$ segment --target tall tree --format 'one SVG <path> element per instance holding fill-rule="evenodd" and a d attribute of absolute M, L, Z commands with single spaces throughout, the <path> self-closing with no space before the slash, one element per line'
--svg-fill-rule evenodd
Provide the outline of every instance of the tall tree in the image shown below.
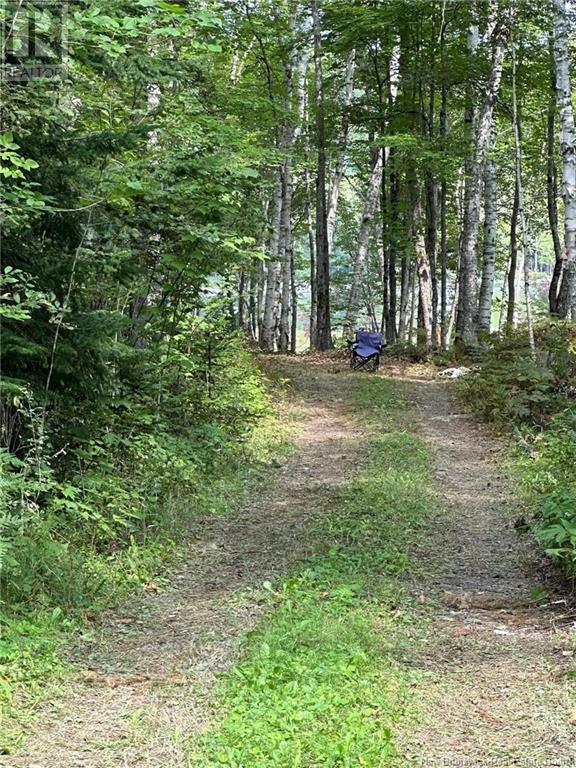
<path fill-rule="evenodd" d="M 498 209 L 496 168 L 493 160 L 489 157 L 486 162 L 484 184 L 484 217 L 483 260 L 482 277 L 479 296 L 478 323 L 478 330 L 489 334 L 491 326 L 491 316 L 496 267 L 496 256 Z"/>
<path fill-rule="evenodd" d="M 570 26 L 567 0 L 553 0 L 554 16 L 554 59 L 555 63 L 557 103 L 560 115 L 560 149 L 562 164 L 562 197 L 564 204 L 564 235 L 565 263 L 556 306 L 557 313 L 562 317 L 575 316 L 576 312 L 576 139 L 572 99 L 570 65 L 569 38 Z"/>
<path fill-rule="evenodd" d="M 503 64 L 509 33 L 509 15 L 503 15 L 496 23 L 492 37 L 492 48 L 491 69 L 482 105 L 478 115 L 472 154 L 468 163 L 465 184 L 464 216 L 461 237 L 459 301 L 456 330 L 458 341 L 465 345 L 475 344 L 477 340 L 477 316 L 478 304 L 477 281 L 477 252 L 483 175 L 485 162 L 490 142 L 493 111 L 499 93 Z"/>
<path fill-rule="evenodd" d="M 327 166 L 324 91 L 323 64 L 320 13 L 318 0 L 312 0 L 311 4 L 313 25 L 315 78 L 316 132 L 317 160 L 316 195 L 316 318 L 315 336 L 312 340 L 313 347 L 321 351 L 332 348 L 330 305 L 330 256 L 328 239 L 327 218 L 326 181 Z"/>

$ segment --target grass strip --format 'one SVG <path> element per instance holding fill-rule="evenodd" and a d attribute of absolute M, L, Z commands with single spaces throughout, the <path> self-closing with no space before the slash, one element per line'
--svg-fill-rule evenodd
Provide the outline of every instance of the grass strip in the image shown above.
<path fill-rule="evenodd" d="M 365 766 L 373 768 L 399 764 L 394 744 L 395 725 L 411 715 L 414 674 L 397 659 L 400 638 L 413 631 L 417 613 L 411 611 L 399 578 L 409 565 L 409 551 L 434 504 L 427 447 L 405 428 L 407 419 L 402 396 L 403 383 L 374 377 L 358 377 L 349 394 L 367 428 L 363 465 L 354 478 L 327 502 L 327 513 L 316 532 L 319 552 L 280 584 L 264 583 L 263 588 L 269 595 L 270 609 L 260 626 L 246 637 L 239 660 L 224 676 L 216 693 L 216 718 L 214 724 L 191 744 L 190 765 L 196 768 L 212 768 L 223 765 L 235 768 L 299 768 Z"/>

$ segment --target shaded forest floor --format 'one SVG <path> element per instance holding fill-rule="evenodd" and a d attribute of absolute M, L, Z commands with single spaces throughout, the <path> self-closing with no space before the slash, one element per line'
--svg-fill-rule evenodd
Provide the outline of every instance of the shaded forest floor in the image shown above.
<path fill-rule="evenodd" d="M 576 668 L 573 626 L 553 607 L 535 606 L 539 560 L 518 538 L 512 525 L 519 512 L 508 479 L 502 474 L 503 447 L 489 432 L 461 412 L 450 383 L 414 378 L 391 367 L 382 371 L 386 387 L 379 390 L 375 377 L 349 373 L 339 360 L 277 358 L 265 363 L 274 377 L 286 380 L 295 438 L 295 454 L 270 475 L 267 486 L 233 518 L 208 518 L 194 522 L 189 556 L 179 565 L 169 588 L 143 595 L 103 620 L 92 639 L 71 650 L 73 673 L 66 691 L 44 706 L 33 725 L 23 754 L 0 757 L 0 765 L 9 768 L 182 768 L 195 765 L 266 766 L 292 767 L 364 765 L 567 766 L 576 762 L 576 717 L 573 680 Z M 342 754 L 315 763 L 303 747 L 300 759 L 258 752 L 251 763 L 236 759 L 225 687 L 214 692 L 215 679 L 244 658 L 243 638 L 283 607 L 268 594 L 316 554 L 344 544 L 344 555 L 361 570 L 381 561 L 386 582 L 367 576 L 352 596 L 338 596 L 329 618 L 344 625 L 362 612 L 371 634 L 362 653 L 387 667 L 381 686 L 398 689 L 388 712 L 378 707 L 371 716 L 371 728 L 342 747 Z M 394 513 L 405 543 L 376 541 L 374 548 L 394 547 L 393 558 L 355 561 L 373 530 L 368 521 L 353 553 L 334 504 L 349 504 L 355 493 L 355 478 L 369 460 L 374 440 L 386 434 L 395 436 L 381 446 L 384 459 L 370 470 L 377 478 L 389 467 L 419 504 L 416 517 L 402 527 L 401 510 Z M 393 456 L 396 444 L 408 463 L 411 449 L 437 500 L 431 504 L 410 478 L 410 469 Z M 368 753 L 361 745 L 390 727 L 396 747 Z M 344 678 L 356 685 L 370 667 L 362 663 Z M 330 606 L 334 591 L 313 588 L 315 598 Z M 376 495 L 369 504 L 396 504 L 397 496 Z M 364 757 L 346 763 L 346 748 Z M 248 695 L 244 716 L 250 721 L 252 700 Z M 414 433 L 420 442 L 397 442 Z M 386 396 L 397 398 L 388 415 Z M 404 546 L 413 554 L 407 571 Z M 213 733 L 204 742 L 193 734 Z"/>

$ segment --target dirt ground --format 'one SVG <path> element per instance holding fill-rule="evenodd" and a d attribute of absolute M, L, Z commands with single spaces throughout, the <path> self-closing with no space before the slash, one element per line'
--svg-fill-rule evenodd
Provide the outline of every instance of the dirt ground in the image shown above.
<path fill-rule="evenodd" d="M 310 544 L 307 530 L 318 511 L 322 497 L 349 477 L 357 457 L 361 434 L 349 406 L 344 403 L 337 377 L 319 367 L 304 368 L 286 361 L 286 375 L 298 382 L 292 400 L 296 449 L 293 458 L 275 472 L 265 493 L 230 518 L 208 518 L 195 521 L 189 557 L 181 563 L 168 590 L 144 595 L 103 621 L 97 639 L 74 650 L 75 675 L 65 695 L 43 707 L 22 756 L 0 756 L 0 767 L 11 768 L 179 768 L 185 764 L 184 739 L 192 730 L 200 728 L 211 716 L 208 696 L 216 674 L 231 664 L 239 639 L 255 624 L 264 606 L 258 591 L 264 581 L 280 577 L 290 563 L 306 555 Z"/>
<path fill-rule="evenodd" d="M 24 755 L 0 757 L 2 768 L 185 768 L 184 737 L 211 719 L 209 695 L 215 674 L 231 664 L 241 636 L 255 624 L 263 609 L 259 588 L 309 551 L 309 527 L 322 507 L 322 499 L 352 474 L 362 443 L 362 431 L 341 391 L 354 385 L 354 376 L 344 375 L 344 366 L 336 359 L 328 364 L 283 359 L 272 364 L 294 386 L 296 453 L 275 473 L 266 491 L 232 518 L 208 518 L 195 522 L 189 556 L 181 563 L 168 589 L 144 595 L 103 621 L 94 639 L 74 651 L 75 674 L 65 694 L 44 707 L 32 730 Z M 513 524 L 518 509 L 508 480 L 502 472 L 502 445 L 483 427 L 461 412 L 450 383 L 433 380 L 411 380 L 401 371 L 410 403 L 405 423 L 422 434 L 431 446 L 441 505 L 414 557 L 415 570 L 407 582 L 410 590 L 432 605 L 430 630 L 421 646 L 403 649 L 403 660 L 424 674 L 415 691 L 424 711 L 424 720 L 414 732 L 399 734 L 405 764 L 428 766 L 518 766 L 540 768 L 576 765 L 576 708 L 573 683 L 566 673 L 576 668 L 573 619 L 562 616 L 562 605 L 541 608 L 534 605 L 534 555 L 519 543 Z"/>
<path fill-rule="evenodd" d="M 431 447 L 440 503 L 437 517 L 431 521 L 420 551 L 416 553 L 411 589 L 436 602 L 427 644 L 413 651 L 413 664 L 427 672 L 419 691 L 426 714 L 426 724 L 401 739 L 404 754 L 417 766 L 517 766 L 539 768 L 576 766 L 576 688 L 570 674 L 576 667 L 576 615 L 564 602 L 553 581 L 547 581 L 534 550 L 520 540 L 513 525 L 521 510 L 512 485 L 503 470 L 504 446 L 490 431 L 463 412 L 450 383 L 437 381 L 411 381 L 410 389 L 417 416 L 417 427 Z M 543 584 L 548 593 L 547 605 L 538 608 L 535 589 Z"/>

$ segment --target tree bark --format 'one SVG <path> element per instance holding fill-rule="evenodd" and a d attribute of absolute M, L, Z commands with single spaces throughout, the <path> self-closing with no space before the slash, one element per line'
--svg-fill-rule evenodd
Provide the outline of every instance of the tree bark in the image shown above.
<path fill-rule="evenodd" d="M 388 313 L 386 325 L 386 339 L 389 344 L 394 344 L 398 339 L 397 318 L 397 254 L 398 250 L 397 233 L 399 214 L 400 180 L 395 166 L 396 156 L 395 151 L 390 151 L 390 162 L 391 170 L 389 175 L 390 181 L 390 224 L 388 242 Z"/>
<path fill-rule="evenodd" d="M 353 48 L 347 57 L 344 91 L 344 96 L 342 104 L 342 119 L 338 141 L 338 151 L 333 172 L 328 199 L 327 222 L 327 236 L 329 253 L 332 254 L 334 236 L 337 218 L 337 212 L 341 183 L 344 176 L 348 134 L 349 130 L 349 111 L 353 96 L 356 52 Z"/>
<path fill-rule="evenodd" d="M 477 344 L 477 318 L 478 302 L 477 279 L 477 252 L 480 215 L 482 183 L 485 161 L 490 142 L 493 111 L 498 95 L 501 81 L 504 57 L 509 33 L 507 25 L 502 20 L 497 23 L 493 36 L 491 71 L 483 103 L 478 117 L 473 154 L 468 164 L 465 191 L 464 216 L 461 243 L 459 301 L 456 332 L 458 342 L 466 346 Z"/>
<path fill-rule="evenodd" d="M 568 17 L 568 0 L 553 0 L 554 8 L 554 54 L 557 103 L 560 116 L 560 150 L 562 162 L 562 196 L 564 204 L 564 237 L 565 261 L 556 309 L 557 313 L 560 317 L 576 317 L 576 141 L 571 86 L 569 42 L 570 25 Z"/>
<path fill-rule="evenodd" d="M 448 345 L 447 326 L 447 221 L 446 217 L 447 197 L 447 182 L 443 175 L 440 185 L 439 207 L 440 211 L 440 321 L 440 340 L 442 349 L 447 349 Z M 442 152 L 447 153 L 448 117 L 447 113 L 448 97 L 448 88 L 443 79 L 441 90 L 441 103 L 439 117 L 439 129 Z M 446 22 L 443 16 L 440 35 L 440 47 L 441 69 L 445 79 L 445 40 Z"/>
<path fill-rule="evenodd" d="M 277 316 L 278 295 L 280 287 L 280 276 L 281 266 L 279 259 L 282 213 L 283 215 L 283 188 L 282 169 L 280 166 L 277 171 L 277 177 L 272 204 L 271 232 L 268 251 L 269 259 L 266 272 L 266 285 L 264 293 L 264 303 L 262 319 L 262 327 L 260 339 L 260 346 L 264 351 L 271 352 L 275 351 L 275 343 Z"/>
<path fill-rule="evenodd" d="M 291 294 L 291 261 L 293 256 L 292 209 L 292 199 L 293 187 L 291 162 L 288 158 L 284 163 L 283 178 L 283 206 L 281 226 L 281 251 L 282 265 L 281 272 L 282 286 L 280 300 L 280 308 L 278 346 L 279 351 L 284 353 L 288 352 L 290 341 L 290 326 L 291 310 L 290 306 Z"/>
<path fill-rule="evenodd" d="M 432 175 L 428 173 L 425 180 L 426 196 L 426 234 L 425 243 L 428 277 L 426 290 L 430 290 L 430 336 L 429 343 L 435 346 L 439 344 L 438 325 L 438 287 L 436 270 L 437 232 L 437 186 Z"/>
<path fill-rule="evenodd" d="M 401 278 L 400 299 L 399 314 L 398 337 L 401 341 L 406 341 L 408 332 L 408 319 L 409 296 L 411 275 L 410 271 L 411 267 L 410 261 L 406 255 L 401 259 Z"/>
<path fill-rule="evenodd" d="M 532 356 L 535 356 L 535 344 L 530 297 L 530 275 L 528 258 L 529 252 L 528 225 L 524 202 L 524 198 L 522 178 L 522 161 L 517 96 L 515 43 L 513 41 L 512 46 L 512 90 L 514 139 L 515 147 L 515 175 L 518 192 L 518 214 L 522 230 L 522 242 L 524 273 L 524 292 L 528 338 Z"/>
<path fill-rule="evenodd" d="M 563 251 L 559 235 L 558 222 L 558 205 L 557 172 L 555 157 L 556 139 L 555 134 L 556 98 L 556 82 L 554 66 L 554 43 L 553 38 L 551 34 L 549 43 L 551 68 L 551 94 L 547 116 L 546 152 L 547 156 L 547 209 L 549 225 L 553 243 L 555 259 L 549 290 L 549 308 L 551 315 L 557 315 L 558 309 L 558 293 L 561 282 L 564 265 Z"/>
<path fill-rule="evenodd" d="M 316 302 L 317 308 L 315 333 L 312 343 L 315 349 L 321 351 L 330 349 L 332 345 L 330 307 L 330 257 L 327 233 L 326 170 L 326 148 L 322 49 L 321 44 L 321 32 L 318 0 L 312 0 L 312 14 L 314 39 L 316 119 L 317 167 L 316 194 Z"/>
<path fill-rule="evenodd" d="M 357 242 L 358 243 L 353 265 L 353 272 L 344 325 L 344 337 L 349 336 L 354 329 L 357 319 L 362 299 L 362 280 L 372 232 L 374 218 L 378 205 L 381 188 L 383 165 L 383 149 L 377 149 L 375 161 L 371 170 L 368 188 L 365 199 Z"/>
<path fill-rule="evenodd" d="M 310 301 L 309 330 L 310 343 L 313 347 L 315 336 L 317 308 L 316 293 L 316 284 L 315 235 L 314 226 L 312 216 L 311 191 L 311 186 L 309 169 L 306 166 L 305 173 L 306 199 L 305 206 L 305 213 L 307 226 L 310 272 Z"/>
<path fill-rule="evenodd" d="M 478 330 L 485 333 L 489 333 L 491 329 L 491 319 L 495 277 L 497 233 L 498 209 L 496 168 L 493 160 L 488 159 L 485 166 L 484 187 L 484 230 L 482 278 L 479 297 L 478 320 Z"/>
<path fill-rule="evenodd" d="M 433 341 L 433 300 L 431 274 L 431 269 L 428 250 L 427 250 L 424 237 L 419 225 L 419 229 L 416 241 L 417 267 L 419 294 L 419 303 L 420 325 L 424 333 L 426 348 L 431 349 Z"/>
<path fill-rule="evenodd" d="M 508 301 L 506 319 L 507 327 L 511 328 L 514 327 L 516 319 L 516 287 L 517 271 L 518 253 L 517 230 L 519 203 L 518 185 L 516 180 L 511 220 L 510 237 L 510 265 L 508 275 Z"/>

